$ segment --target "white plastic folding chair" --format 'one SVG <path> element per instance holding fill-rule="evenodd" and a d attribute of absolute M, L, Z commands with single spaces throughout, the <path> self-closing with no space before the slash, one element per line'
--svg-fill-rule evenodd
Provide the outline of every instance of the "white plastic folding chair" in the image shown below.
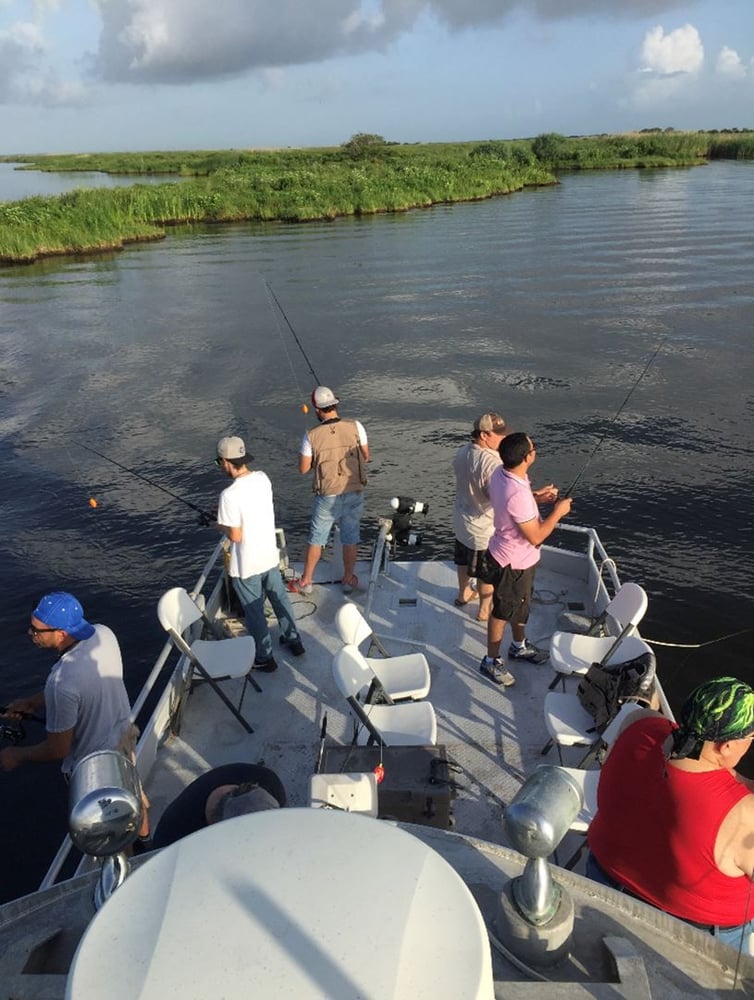
<path fill-rule="evenodd" d="M 603 744 L 610 745 L 627 714 L 638 708 L 645 707 L 635 702 L 626 701 L 601 735 L 596 732 L 594 718 L 582 705 L 577 694 L 557 692 L 549 692 L 544 698 L 544 721 L 550 737 L 542 751 L 543 755 L 548 752 L 553 743 L 557 746 L 560 765 L 563 764 L 562 747 L 572 747 L 576 746 L 588 748 L 588 752 L 579 765 L 594 757 Z"/>
<path fill-rule="evenodd" d="M 212 629 L 212 623 L 184 588 L 175 587 L 164 593 L 158 603 L 157 613 L 159 621 L 177 648 L 187 659 L 193 668 L 211 687 L 249 733 L 255 731 L 241 714 L 241 710 L 247 686 L 251 685 L 260 693 L 261 689 L 251 674 L 255 652 L 255 643 L 251 636 L 206 640 L 199 638 L 187 641 L 186 634 L 196 622 L 201 620 Z M 234 705 L 219 686 L 217 682 L 242 677 L 244 681 L 238 705 Z"/>
<path fill-rule="evenodd" d="M 608 604 L 596 624 L 608 621 L 618 634 L 604 636 L 557 631 L 552 636 L 549 652 L 551 664 L 556 673 L 550 686 L 551 690 L 569 674 L 584 675 L 593 662 L 604 664 L 617 660 L 624 661 L 640 655 L 644 651 L 642 641 L 633 634 L 646 613 L 648 602 L 646 592 L 638 585 L 630 582 L 622 585 Z"/>
<path fill-rule="evenodd" d="M 584 838 L 597 810 L 597 795 L 600 772 L 599 768 L 587 770 L 576 768 L 563 767 L 562 768 L 581 789 L 582 793 L 583 806 L 569 827 L 570 831 Z M 572 869 L 578 860 L 586 845 L 586 841 L 582 838 L 582 841 L 563 866 L 567 869 Z"/>
<path fill-rule="evenodd" d="M 437 722 L 433 706 L 427 701 L 392 704 L 379 704 L 365 703 L 361 700 L 370 686 L 372 673 L 356 646 L 347 643 L 334 655 L 332 668 L 334 680 L 341 694 L 346 698 L 354 720 L 353 743 L 359 745 L 408 746 L 435 746 L 437 741 Z"/>
<path fill-rule="evenodd" d="M 408 699 L 420 700 L 426 697 L 430 690 L 431 680 L 428 662 L 423 653 L 415 652 L 393 656 L 389 655 L 369 624 L 354 603 L 346 602 L 337 611 L 335 617 L 336 628 L 343 643 L 359 647 L 369 638 L 369 644 L 364 659 L 390 702 L 397 702 Z M 383 655 L 379 657 L 369 657 L 372 646 Z"/>
<path fill-rule="evenodd" d="M 343 772 L 341 773 L 316 773 L 310 777 L 310 806 L 314 808 L 327 808 L 359 813 L 374 817 L 378 816 L 378 800 L 377 781 L 374 773 L 359 773 Z"/>

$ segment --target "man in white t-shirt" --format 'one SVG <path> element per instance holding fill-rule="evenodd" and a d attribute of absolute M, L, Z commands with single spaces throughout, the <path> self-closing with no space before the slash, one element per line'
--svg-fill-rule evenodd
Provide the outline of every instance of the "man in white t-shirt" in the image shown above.
<path fill-rule="evenodd" d="M 33 612 L 28 631 L 37 648 L 54 651 L 58 656 L 47 679 L 44 690 L 30 697 L 13 700 L 5 709 L 6 716 L 23 718 L 45 709 L 46 740 L 34 745 L 6 747 L 0 751 L 0 768 L 9 771 L 27 761 L 62 760 L 62 772 L 68 779 L 79 761 L 94 751 L 119 749 L 130 727 L 130 705 L 124 684 L 120 648 L 114 633 L 104 624 L 91 625 L 84 617 L 81 605 L 73 595 L 65 592 L 53 592 L 43 597 Z"/>
<path fill-rule="evenodd" d="M 269 600 L 281 628 L 280 643 L 286 646 L 292 655 L 299 656 L 305 652 L 295 622 L 294 615 L 279 566 L 279 553 L 276 539 L 272 484 L 264 472 L 247 468 L 253 457 L 246 452 L 244 441 L 239 437 L 224 437 L 218 442 L 216 463 L 233 482 L 221 493 L 218 509 L 218 527 L 231 541 L 229 574 L 236 592 L 244 607 L 246 626 L 255 643 L 254 668 L 269 672 L 278 668 L 272 652 L 272 641 L 264 611 L 265 597 Z"/>

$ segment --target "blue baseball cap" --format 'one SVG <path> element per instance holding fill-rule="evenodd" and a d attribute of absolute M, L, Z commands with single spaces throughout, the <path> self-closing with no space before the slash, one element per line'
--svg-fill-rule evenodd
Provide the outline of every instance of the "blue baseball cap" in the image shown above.
<path fill-rule="evenodd" d="M 94 628 L 83 616 L 82 606 L 74 596 L 66 592 L 53 592 L 42 597 L 37 606 L 32 613 L 32 616 L 52 628 L 64 631 L 73 638 L 77 640 L 84 640 L 90 638 L 94 633 Z"/>

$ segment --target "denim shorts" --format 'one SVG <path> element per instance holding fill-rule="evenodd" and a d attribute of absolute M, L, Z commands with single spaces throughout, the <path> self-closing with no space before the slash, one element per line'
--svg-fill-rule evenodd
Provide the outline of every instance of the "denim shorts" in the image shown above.
<path fill-rule="evenodd" d="M 364 492 L 353 492 L 332 496 L 314 496 L 308 544 L 322 546 L 326 545 L 333 524 L 337 523 L 340 531 L 341 543 L 345 545 L 354 545 L 360 543 L 360 521 L 364 504 Z"/>

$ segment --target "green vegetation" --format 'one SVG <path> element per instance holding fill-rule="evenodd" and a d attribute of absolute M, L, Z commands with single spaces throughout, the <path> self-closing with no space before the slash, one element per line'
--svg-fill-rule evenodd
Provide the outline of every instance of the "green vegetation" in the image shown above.
<path fill-rule="evenodd" d="M 184 176 L 184 182 L 110 189 L 82 189 L 55 197 L 36 197 L 0 204 L 0 263 L 25 263 L 47 255 L 118 249 L 128 242 L 161 238 L 170 224 L 245 221 L 306 221 L 407 210 L 437 204 L 486 198 L 556 181 L 556 170 L 686 166 L 705 162 L 709 157 L 754 157 L 754 135 L 741 133 L 687 133 L 656 129 L 624 136 L 566 137 L 553 133 L 527 140 L 405 145 L 390 143 L 378 135 L 357 133 L 339 147 L 301 150 L 169 152 L 0 157 L 3 161 L 27 162 L 29 169 L 99 171 L 122 174 Z"/>

